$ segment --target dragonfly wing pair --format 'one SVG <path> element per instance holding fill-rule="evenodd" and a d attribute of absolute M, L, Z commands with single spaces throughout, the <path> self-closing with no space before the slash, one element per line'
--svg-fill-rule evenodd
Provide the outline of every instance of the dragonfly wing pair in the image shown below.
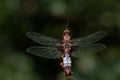
<path fill-rule="evenodd" d="M 95 33 L 94 33 L 88 36 L 86 36 L 84 37 L 71 40 L 72 46 L 73 46 L 73 50 L 75 50 L 70 54 L 74 57 L 79 57 L 80 55 L 93 54 L 101 51 L 105 49 L 106 47 L 107 46 L 101 43 L 95 43 L 100 40 L 107 35 L 107 32 L 105 31 L 100 31 Z"/>
<path fill-rule="evenodd" d="M 51 38 L 37 33 L 31 32 L 26 33 L 27 36 L 34 41 L 44 46 L 37 46 L 29 47 L 27 50 L 28 53 L 31 53 L 35 55 L 47 58 L 51 58 L 55 59 L 56 58 L 60 58 L 62 55 L 62 53 L 60 52 L 58 48 L 62 47 L 62 40 Z M 92 54 L 96 53 L 105 49 L 107 47 L 104 44 L 100 43 L 95 43 L 101 39 L 105 36 L 106 36 L 107 33 L 104 31 L 100 31 L 95 33 L 94 33 L 88 36 L 81 38 L 74 39 L 70 41 L 72 45 L 71 48 L 73 51 L 71 53 L 72 56 L 75 57 L 79 57 L 80 55 L 87 54 Z"/>
<path fill-rule="evenodd" d="M 42 45 L 43 46 L 34 46 L 27 48 L 27 52 L 35 55 L 47 58 L 51 58 L 56 59 L 54 58 L 59 58 L 63 55 L 62 54 L 59 50 L 58 52 L 58 46 L 62 46 L 62 43 L 60 42 L 61 40 L 48 37 L 34 32 L 27 32 L 26 34 L 29 38 L 38 43 Z"/>

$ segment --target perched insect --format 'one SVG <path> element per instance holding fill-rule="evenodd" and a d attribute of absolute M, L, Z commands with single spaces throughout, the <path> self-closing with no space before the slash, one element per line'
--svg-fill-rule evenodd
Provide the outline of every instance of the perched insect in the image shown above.
<path fill-rule="evenodd" d="M 63 33 L 63 38 L 62 40 L 49 37 L 33 32 L 27 32 L 26 34 L 29 38 L 43 46 L 34 46 L 27 48 L 27 52 L 32 54 L 46 58 L 50 58 L 54 59 L 59 58 L 61 57 L 63 60 L 64 61 L 60 63 L 60 64 L 64 70 L 64 74 L 67 76 L 69 76 L 73 74 L 72 70 L 71 72 L 71 68 L 72 64 L 71 66 L 72 61 L 71 60 L 71 56 L 76 57 L 78 57 L 85 54 L 92 54 L 96 53 L 105 49 L 107 47 L 104 44 L 100 43 L 95 43 L 98 41 L 104 37 L 105 37 L 107 33 L 105 32 L 107 31 L 101 31 L 91 34 L 91 35 L 80 38 L 74 39 L 71 40 L 70 34 L 70 30 L 67 28 L 66 28 Z"/>

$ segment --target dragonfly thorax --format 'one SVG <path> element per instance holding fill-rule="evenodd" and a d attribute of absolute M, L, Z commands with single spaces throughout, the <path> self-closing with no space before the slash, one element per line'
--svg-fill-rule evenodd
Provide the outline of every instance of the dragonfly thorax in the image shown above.
<path fill-rule="evenodd" d="M 68 41 L 63 41 L 63 46 L 64 54 L 65 54 L 68 53 L 66 54 L 70 53 L 71 47 L 71 43 Z"/>
<path fill-rule="evenodd" d="M 69 54 L 71 48 L 65 48 L 64 51 L 64 55 Z"/>

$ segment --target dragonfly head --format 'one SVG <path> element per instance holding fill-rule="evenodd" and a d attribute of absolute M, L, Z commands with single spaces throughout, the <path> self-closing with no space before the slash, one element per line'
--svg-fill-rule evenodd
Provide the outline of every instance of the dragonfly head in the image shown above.
<path fill-rule="evenodd" d="M 69 35 L 70 33 L 70 31 L 67 27 L 64 31 L 64 35 Z"/>

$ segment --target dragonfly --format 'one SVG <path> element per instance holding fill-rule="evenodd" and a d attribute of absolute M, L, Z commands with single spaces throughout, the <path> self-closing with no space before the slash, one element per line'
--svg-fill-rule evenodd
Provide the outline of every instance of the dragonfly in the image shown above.
<path fill-rule="evenodd" d="M 64 75 L 69 76 L 71 76 L 73 73 L 71 69 L 72 63 L 71 57 L 80 57 L 82 55 L 86 55 L 86 54 L 88 55 L 96 53 L 101 51 L 105 49 L 106 47 L 106 45 L 102 43 L 96 43 L 107 35 L 107 32 L 105 31 L 99 31 L 87 36 L 79 38 L 71 39 L 70 31 L 67 26 L 63 33 L 63 39 L 58 39 L 50 37 L 34 32 L 27 32 L 26 35 L 28 37 L 32 40 L 40 44 L 39 46 L 34 46 L 27 48 L 27 52 L 35 55 L 38 56 L 50 59 L 55 59 L 62 58 L 63 61 L 60 64 L 64 71 L 63 70 L 64 74 Z"/>

